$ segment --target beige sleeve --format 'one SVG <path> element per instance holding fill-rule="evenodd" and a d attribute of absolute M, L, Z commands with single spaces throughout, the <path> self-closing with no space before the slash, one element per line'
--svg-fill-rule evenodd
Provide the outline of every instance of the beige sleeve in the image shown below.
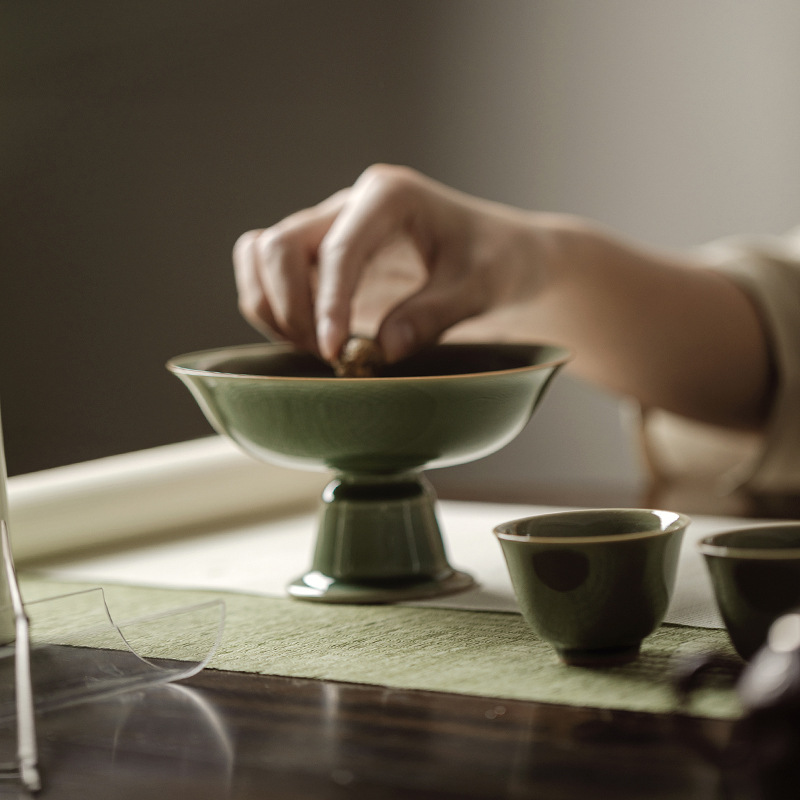
<path fill-rule="evenodd" d="M 693 480 L 716 481 L 723 492 L 743 485 L 756 492 L 774 494 L 800 491 L 800 227 L 783 237 L 732 238 L 713 243 L 698 251 L 708 266 L 727 275 L 749 294 L 760 311 L 772 343 L 778 380 L 776 397 L 766 431 L 761 435 L 739 433 L 693 422 L 656 410 L 643 412 L 643 428 L 646 453 L 657 478 L 669 480 Z"/>

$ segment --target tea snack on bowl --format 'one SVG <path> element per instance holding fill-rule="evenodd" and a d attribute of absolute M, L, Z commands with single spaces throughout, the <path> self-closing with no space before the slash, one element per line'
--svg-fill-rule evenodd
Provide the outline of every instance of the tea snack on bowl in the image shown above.
<path fill-rule="evenodd" d="M 344 345 L 338 359 L 333 365 L 336 376 L 352 378 L 374 377 L 378 374 L 385 363 L 381 349 L 375 340 L 360 336 L 351 336 Z"/>

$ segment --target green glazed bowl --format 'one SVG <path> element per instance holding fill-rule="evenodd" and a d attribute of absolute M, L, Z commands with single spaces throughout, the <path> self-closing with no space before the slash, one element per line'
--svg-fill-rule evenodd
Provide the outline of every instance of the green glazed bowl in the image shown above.
<path fill-rule="evenodd" d="M 421 470 L 467 462 L 488 455 L 513 440 L 528 422 L 550 380 L 569 358 L 566 350 L 548 345 L 496 344 L 446 344 L 435 346 L 389 368 L 376 378 L 338 378 L 320 359 L 284 344 L 267 343 L 196 352 L 170 359 L 166 367 L 187 385 L 212 426 L 255 458 L 295 468 L 330 471 L 335 475 L 323 494 L 323 509 L 312 568 L 288 588 L 293 597 L 330 602 L 385 602 L 433 596 L 470 587 L 473 579 L 448 565 L 435 512 L 435 495 Z"/>
<path fill-rule="evenodd" d="M 744 660 L 750 660 L 765 643 L 772 623 L 781 616 L 800 607 L 800 522 L 786 522 L 753 526 L 708 536 L 698 542 L 698 548 L 704 557 L 710 576 L 718 607 L 734 648 Z"/>
<path fill-rule="evenodd" d="M 522 614 L 534 632 L 553 646 L 560 659 L 570 665 L 591 666 L 622 664 L 636 659 L 642 641 L 662 623 L 672 596 L 682 538 L 690 519 L 676 512 L 636 509 L 588 509 L 540 515 L 503 523 L 495 528 Z"/>

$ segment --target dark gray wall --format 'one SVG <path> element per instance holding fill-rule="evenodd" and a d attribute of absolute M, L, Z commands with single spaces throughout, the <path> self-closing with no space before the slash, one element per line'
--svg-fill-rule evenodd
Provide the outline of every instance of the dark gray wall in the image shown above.
<path fill-rule="evenodd" d="M 104 0 L 17 0 L 0 4 L 0 385 L 9 473 L 19 473 L 203 435 L 211 431 L 183 387 L 162 367 L 166 358 L 184 351 L 259 339 L 237 314 L 229 251 L 238 234 L 251 227 L 262 226 L 349 183 L 373 160 L 414 162 L 425 134 L 418 107 L 430 65 L 423 35 L 427 4 L 362 0 L 234 0 L 143 0 L 121 3 Z"/>

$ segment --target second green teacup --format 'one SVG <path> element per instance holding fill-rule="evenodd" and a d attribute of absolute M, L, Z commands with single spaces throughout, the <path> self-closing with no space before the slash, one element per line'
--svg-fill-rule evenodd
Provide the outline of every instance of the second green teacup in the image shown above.
<path fill-rule="evenodd" d="M 502 548 L 520 609 L 534 632 L 552 645 L 563 662 L 573 665 L 591 666 L 625 663 L 636 659 L 642 640 L 661 624 L 672 596 L 683 534 L 690 520 L 684 515 L 668 511 L 633 509 L 599 509 L 550 513 L 503 523 L 494 529 Z"/>
<path fill-rule="evenodd" d="M 709 571 L 718 607 L 733 645 L 743 659 L 748 660 L 765 644 L 770 626 L 782 614 L 800 607 L 800 522 L 763 524 L 706 536 L 698 544 Z"/>

